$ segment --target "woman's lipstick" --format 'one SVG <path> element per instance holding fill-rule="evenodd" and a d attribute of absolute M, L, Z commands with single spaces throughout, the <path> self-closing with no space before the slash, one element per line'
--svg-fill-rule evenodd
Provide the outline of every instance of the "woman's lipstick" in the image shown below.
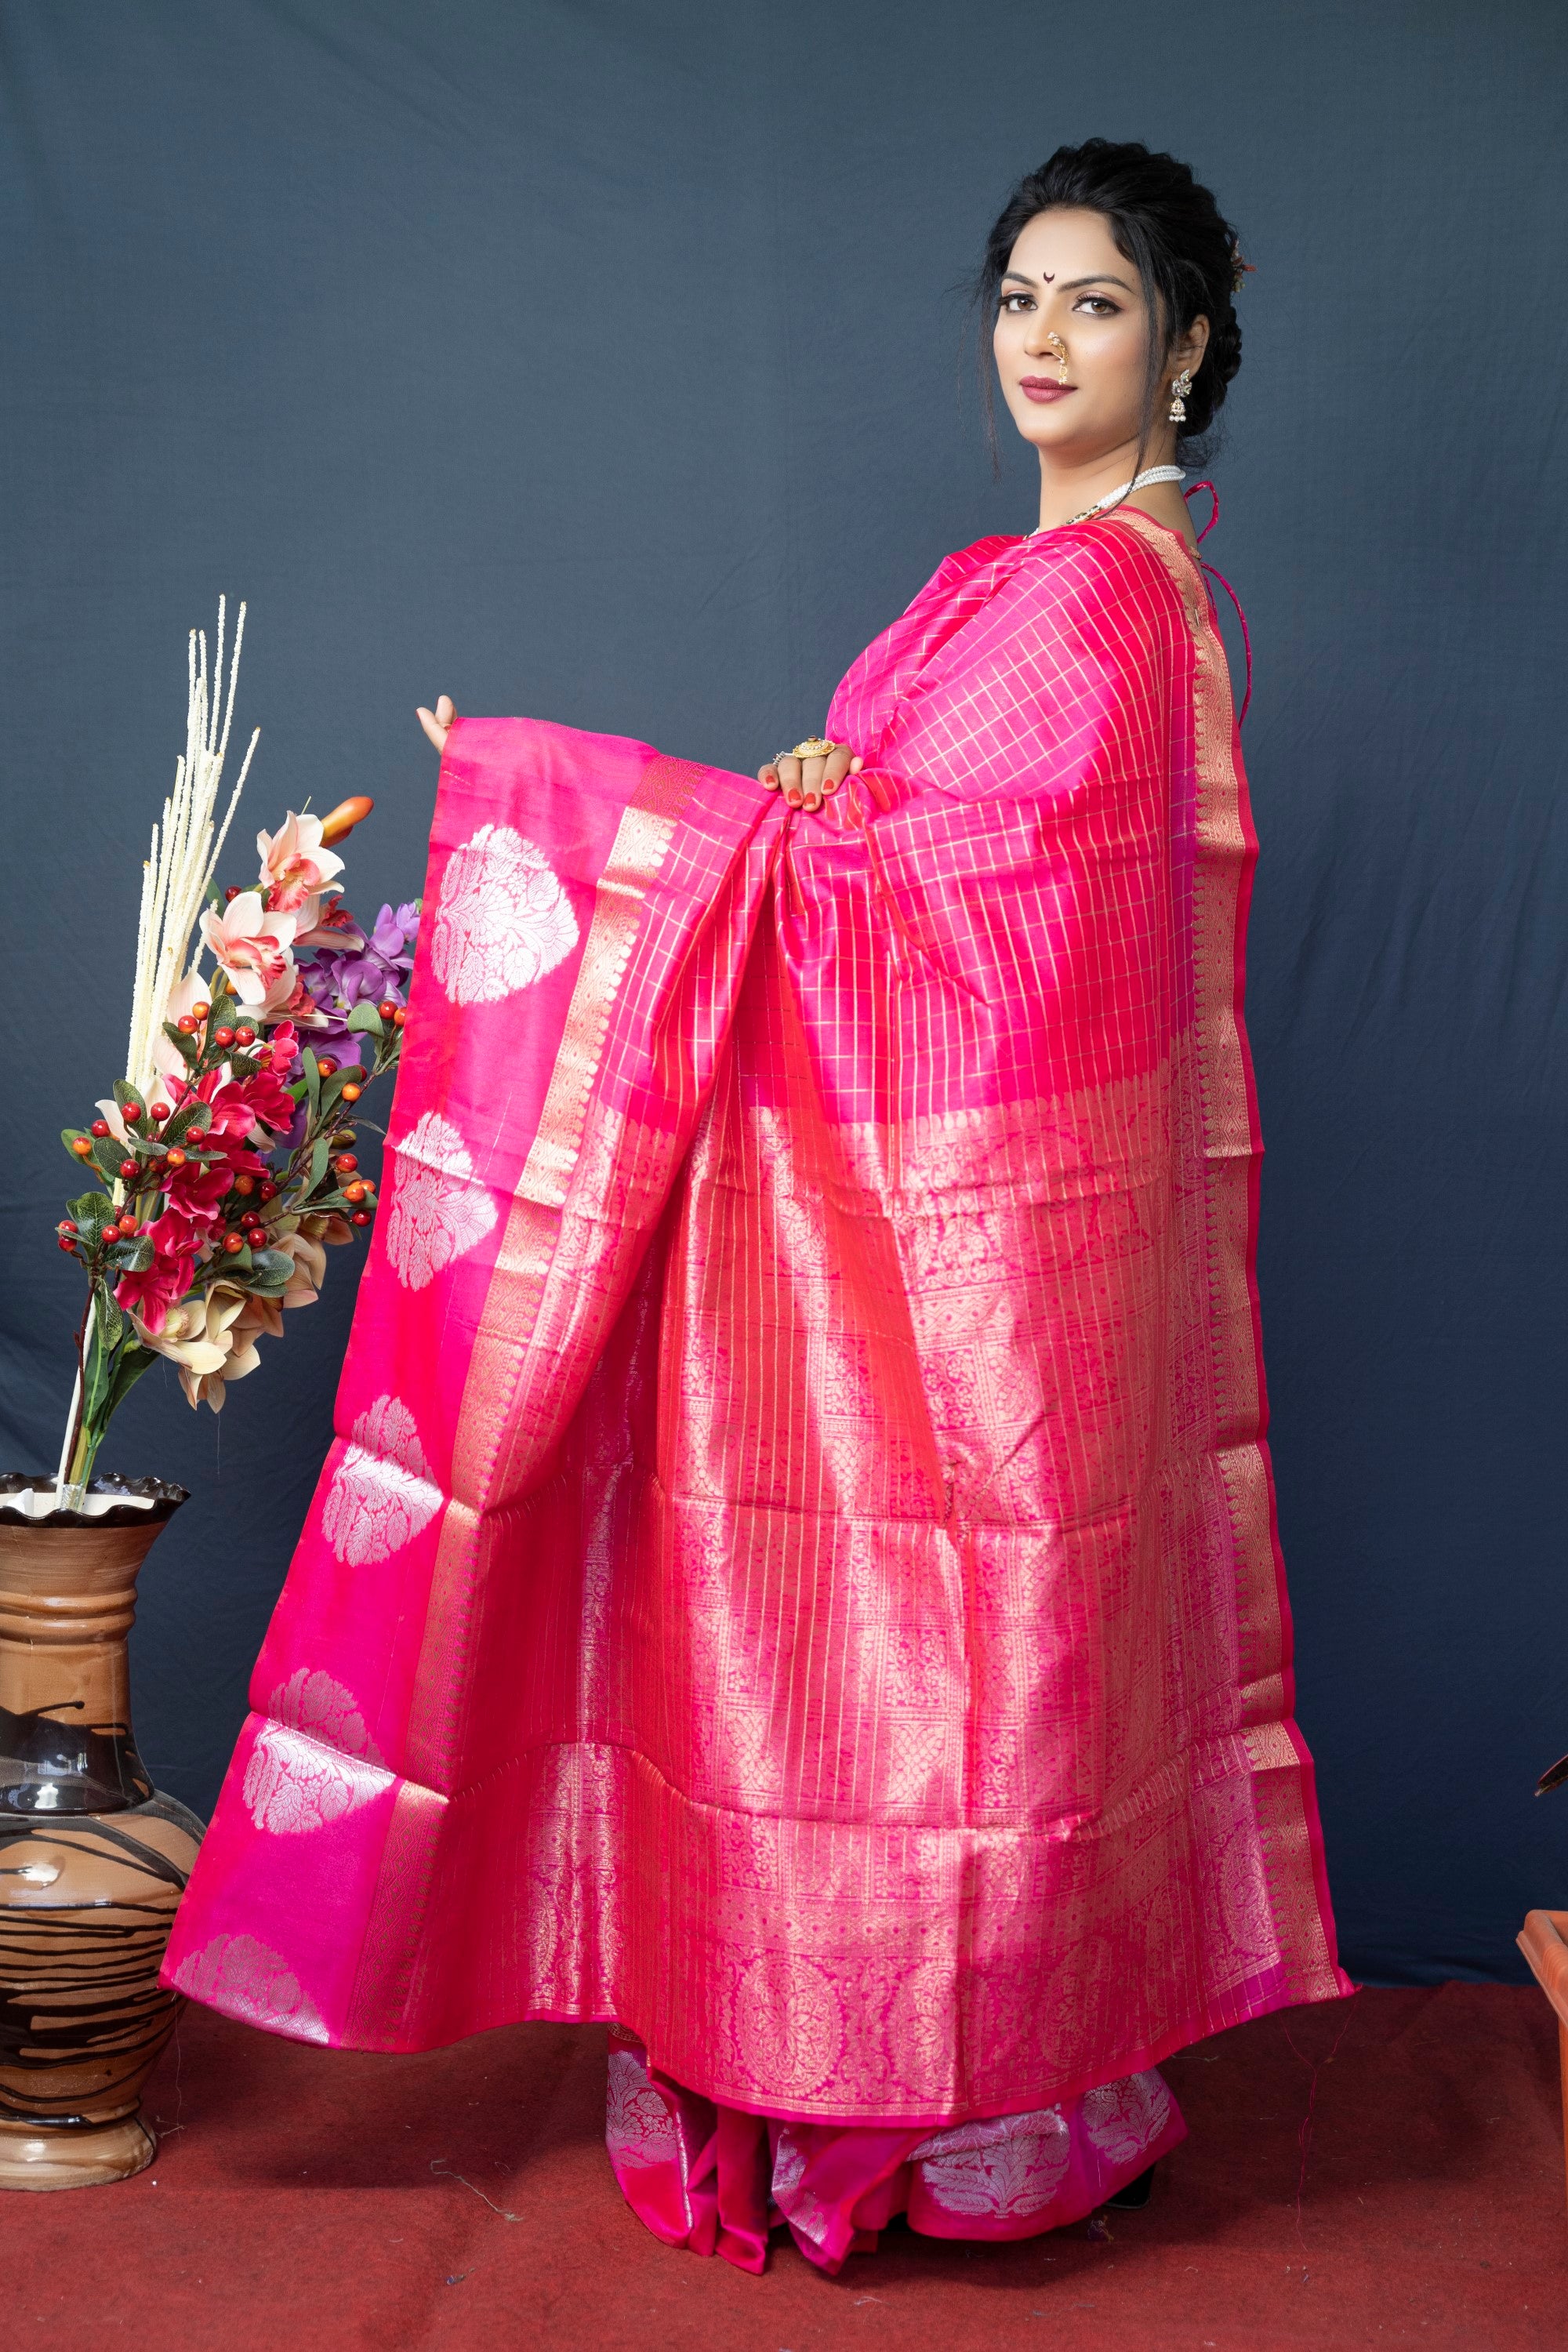
<path fill-rule="evenodd" d="M 1061 384 L 1055 378 L 1026 377 L 1019 380 L 1019 388 L 1028 399 L 1037 404 L 1046 404 L 1068 395 L 1078 388 L 1072 384 Z"/>

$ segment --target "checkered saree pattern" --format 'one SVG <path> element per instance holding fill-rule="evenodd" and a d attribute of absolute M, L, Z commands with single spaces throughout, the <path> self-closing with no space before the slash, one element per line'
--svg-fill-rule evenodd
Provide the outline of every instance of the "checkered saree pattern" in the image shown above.
<path fill-rule="evenodd" d="M 170 1951 L 171 1981 L 253 2021 L 327 2042 L 411 2050 L 523 2016 L 619 2019 L 672 2079 L 724 2104 L 806 2120 L 942 2124 L 1037 2107 L 1145 2068 L 1189 2041 L 1269 2008 L 1340 1992 L 1308 1754 L 1293 1724 L 1289 1622 L 1274 1526 L 1252 1269 L 1258 1140 L 1240 1011 L 1241 944 L 1253 846 L 1224 660 L 1195 565 L 1172 533 L 1127 514 L 1030 541 L 987 541 L 953 557 L 843 682 L 828 720 L 868 767 L 818 817 L 788 811 L 745 779 L 535 721 L 460 721 L 447 745 L 387 1189 L 338 1402 L 338 1435 L 256 1674 L 249 1717 Z"/>

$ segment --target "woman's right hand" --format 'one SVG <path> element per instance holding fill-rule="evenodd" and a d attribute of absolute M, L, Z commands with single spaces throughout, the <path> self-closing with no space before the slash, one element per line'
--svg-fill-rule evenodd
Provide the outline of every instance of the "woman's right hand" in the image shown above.
<path fill-rule="evenodd" d="M 434 711 L 423 706 L 417 707 L 416 715 L 424 732 L 438 752 L 443 752 L 450 728 L 458 716 L 450 696 L 439 696 Z"/>
<path fill-rule="evenodd" d="M 837 791 L 847 775 L 859 772 L 864 761 L 853 754 L 850 746 L 836 744 L 829 754 L 802 760 L 792 754 L 782 754 L 758 770 L 758 781 L 769 790 L 781 791 L 789 805 L 812 812 L 821 808 L 825 798 Z"/>

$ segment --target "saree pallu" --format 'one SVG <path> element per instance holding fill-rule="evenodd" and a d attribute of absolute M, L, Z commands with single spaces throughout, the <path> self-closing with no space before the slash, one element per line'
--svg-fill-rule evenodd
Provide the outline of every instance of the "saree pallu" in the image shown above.
<path fill-rule="evenodd" d="M 256 1672 L 248 1718 L 171 1943 L 166 1980 L 243 2020 L 321 2043 L 408 2052 L 525 2017 L 618 2020 L 663 2081 L 751 2116 L 922 2133 L 1068 2104 L 1247 2016 L 1340 1993 L 1309 1758 L 1293 1722 L 1289 1620 L 1275 1530 L 1253 1273 L 1259 1139 L 1239 1007 L 1245 906 L 1254 849 L 1224 663 L 1197 569 L 1173 533 L 1129 516 L 963 551 L 849 675 L 829 717 L 868 767 L 817 818 L 790 811 L 747 779 L 531 720 L 459 720 L 447 740 L 385 1190 L 338 1400 L 337 1435 Z"/>

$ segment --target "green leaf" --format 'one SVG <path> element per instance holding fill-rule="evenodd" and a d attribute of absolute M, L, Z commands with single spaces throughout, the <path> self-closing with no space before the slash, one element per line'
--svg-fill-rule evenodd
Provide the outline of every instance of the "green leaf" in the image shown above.
<path fill-rule="evenodd" d="M 385 1026 L 374 1005 L 366 1001 L 361 1001 L 351 1012 L 346 1025 L 349 1032 L 372 1034 L 379 1038 L 385 1034 Z"/>
<path fill-rule="evenodd" d="M 166 1122 L 162 1123 L 160 1132 L 164 1142 L 169 1145 L 179 1142 L 208 1108 L 199 1097 L 192 1096 L 184 1101 Z"/>
<path fill-rule="evenodd" d="M 194 1039 L 180 1031 L 174 1024 L 166 1022 L 162 1024 L 165 1034 L 180 1054 L 188 1066 L 194 1066 L 199 1058 L 199 1049 Z"/>
<path fill-rule="evenodd" d="M 91 1192 L 83 1194 L 68 1203 L 68 1211 L 72 1219 L 84 1232 L 100 1227 L 114 1213 L 112 1205 L 102 1192 Z"/>
<path fill-rule="evenodd" d="M 106 1422 L 143 1373 L 157 1360 L 155 1352 L 142 1347 L 138 1341 L 131 1340 L 124 1343 L 118 1353 L 113 1374 L 104 1405 L 103 1417 Z"/>
<path fill-rule="evenodd" d="M 84 1381 L 82 1408 L 84 1430 L 100 1433 L 108 1410 L 108 1397 L 111 1388 L 114 1367 L 111 1357 L 107 1360 L 100 1349 L 91 1346 L 89 1350 L 89 1368 Z"/>
<path fill-rule="evenodd" d="M 92 1156 L 92 1160 L 110 1182 L 117 1181 L 121 1161 L 126 1156 L 125 1148 L 116 1142 L 112 1137 L 95 1139 Z"/>
<path fill-rule="evenodd" d="M 329 1137 L 321 1136 L 317 1139 L 311 1150 L 309 1168 L 308 1191 L 313 1192 L 326 1172 L 331 1156 L 331 1148 Z"/>
<path fill-rule="evenodd" d="M 142 1115 L 146 1117 L 147 1106 L 145 1099 L 138 1088 L 126 1079 L 119 1079 L 114 1082 L 112 1092 L 117 1105 L 123 1110 L 127 1106 L 134 1104 Z"/>
<path fill-rule="evenodd" d="M 312 1048 L 307 1047 L 302 1052 L 302 1070 L 312 1124 L 319 1114 L 321 1081 L 318 1059 Z"/>
<path fill-rule="evenodd" d="M 126 1240 L 116 1247 L 112 1255 L 115 1265 L 123 1272 L 141 1273 L 149 1270 L 153 1262 L 154 1249 L 151 1237 L 144 1233 Z"/>
<path fill-rule="evenodd" d="M 254 1254 L 249 1288 L 264 1296 L 279 1293 L 287 1287 L 295 1274 L 294 1259 L 287 1253 L 268 1248 Z"/>
<path fill-rule="evenodd" d="M 123 1327 L 123 1319 L 101 1284 L 93 1284 L 93 1308 L 84 1351 L 82 1410 L 84 1428 L 100 1429 L 114 1368 L 113 1350 Z"/>
<path fill-rule="evenodd" d="M 238 1079 L 247 1079 L 258 1074 L 262 1065 L 258 1058 L 236 1049 L 229 1056 L 229 1065 L 234 1076 Z"/>

